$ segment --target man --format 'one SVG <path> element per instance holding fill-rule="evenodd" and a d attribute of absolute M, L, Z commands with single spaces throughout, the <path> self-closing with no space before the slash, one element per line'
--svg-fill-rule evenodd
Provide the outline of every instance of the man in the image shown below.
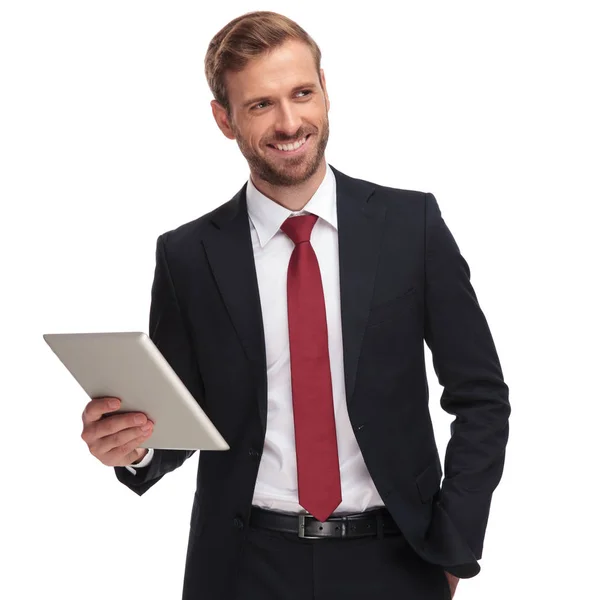
<path fill-rule="evenodd" d="M 477 575 L 492 495 L 502 476 L 510 410 L 508 393 L 490 331 L 470 282 L 469 270 L 431 194 L 389 188 L 347 176 L 325 162 L 329 101 L 318 46 L 298 24 L 276 13 L 260 11 L 241 16 L 224 27 L 210 42 L 205 63 L 215 121 L 225 136 L 236 141 L 250 168 L 250 179 L 233 198 L 215 210 L 158 238 L 149 327 L 151 338 L 230 445 L 226 452 L 201 452 L 190 529 L 183 595 L 184 599 L 433 599 L 452 598 L 458 579 Z M 144 450 L 138 446 L 153 430 L 144 415 L 108 415 L 118 407 L 106 399 L 92 399 L 83 416 L 83 436 L 94 456 L 114 468 L 118 479 L 140 495 L 193 454 L 189 451 Z M 445 478 L 440 490 L 441 468 L 429 412 L 423 340 L 428 344 L 443 392 L 441 406 L 456 417 L 445 457 Z"/>

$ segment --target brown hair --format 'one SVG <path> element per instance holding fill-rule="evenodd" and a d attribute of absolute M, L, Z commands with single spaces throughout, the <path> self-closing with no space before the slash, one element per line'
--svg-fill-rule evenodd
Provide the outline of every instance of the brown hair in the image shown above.
<path fill-rule="evenodd" d="M 210 41 L 205 58 L 205 73 L 209 87 L 216 101 L 224 107 L 230 117 L 230 109 L 225 80 L 226 71 L 238 72 L 244 69 L 250 60 L 265 54 L 292 39 L 299 40 L 307 44 L 312 52 L 320 82 L 321 52 L 318 46 L 308 33 L 294 21 L 280 14 L 269 11 L 255 11 L 237 17 L 224 26 Z"/>

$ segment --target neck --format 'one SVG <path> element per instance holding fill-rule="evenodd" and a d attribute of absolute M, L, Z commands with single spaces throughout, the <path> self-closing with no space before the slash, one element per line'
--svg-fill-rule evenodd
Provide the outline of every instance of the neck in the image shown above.
<path fill-rule="evenodd" d="M 325 178 L 327 166 L 324 157 L 316 172 L 307 180 L 295 186 L 275 186 L 259 178 L 251 172 L 252 182 L 259 191 L 271 200 L 292 211 L 301 211 L 315 193 Z"/>

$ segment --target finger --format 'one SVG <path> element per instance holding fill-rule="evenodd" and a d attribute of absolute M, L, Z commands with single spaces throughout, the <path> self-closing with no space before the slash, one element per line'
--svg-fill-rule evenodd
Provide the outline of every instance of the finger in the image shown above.
<path fill-rule="evenodd" d="M 147 435 L 134 438 L 125 444 L 117 447 L 106 454 L 103 461 L 105 465 L 116 466 L 128 465 L 135 461 L 139 455 L 133 453 L 134 450 L 138 449 L 139 445 L 147 439 Z"/>
<path fill-rule="evenodd" d="M 100 420 L 104 414 L 118 410 L 121 404 L 120 399 L 112 397 L 105 397 L 101 398 L 94 398 L 87 404 L 82 414 L 83 425 L 86 426 L 93 422 Z"/>
<path fill-rule="evenodd" d="M 124 414 L 112 415 L 98 421 L 94 421 L 85 427 L 81 437 L 89 446 L 94 445 L 102 438 L 107 437 L 126 429 L 133 427 L 139 427 L 144 425 L 149 421 L 144 413 L 126 413 Z"/>
<path fill-rule="evenodd" d="M 140 427 L 132 427 L 118 431 L 117 433 L 97 439 L 95 443 L 90 446 L 90 452 L 101 460 L 113 451 L 128 444 L 133 440 L 140 438 L 145 440 L 152 432 L 152 423 L 148 423 L 144 427 L 150 425 L 150 429 L 143 429 Z"/>

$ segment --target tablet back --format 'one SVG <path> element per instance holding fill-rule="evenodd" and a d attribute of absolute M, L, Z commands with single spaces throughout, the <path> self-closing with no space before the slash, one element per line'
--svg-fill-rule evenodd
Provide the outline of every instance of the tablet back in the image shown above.
<path fill-rule="evenodd" d="M 147 448 L 218 450 L 228 450 L 229 446 L 149 337 L 144 332 L 104 332 L 100 333 L 78 333 L 44 334 L 44 340 L 85 391 L 90 398 L 111 396 L 121 398 L 121 408 L 112 414 L 134 411 L 143 412 L 155 423 L 153 433 L 141 446 Z"/>

